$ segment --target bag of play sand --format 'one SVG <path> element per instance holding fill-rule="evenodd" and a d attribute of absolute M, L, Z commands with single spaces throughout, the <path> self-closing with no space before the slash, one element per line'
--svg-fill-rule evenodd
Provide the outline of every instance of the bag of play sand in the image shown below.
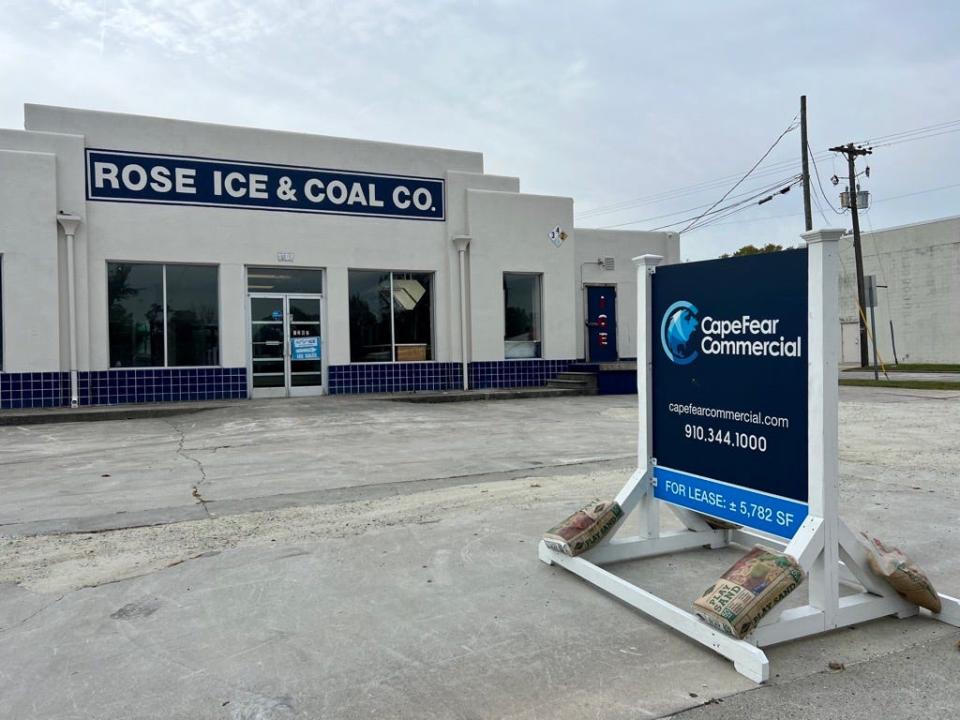
<path fill-rule="evenodd" d="M 622 509 L 616 501 L 607 501 L 593 504 L 576 512 L 561 523 L 547 531 L 543 537 L 544 541 L 548 548 L 572 556 L 577 556 L 597 544 L 616 524 L 622 515 Z"/>
<path fill-rule="evenodd" d="M 743 526 L 737 524 L 700 513 L 694 512 L 694 514 L 704 521 L 713 529 L 727 529 L 734 530 L 739 529 Z"/>
<path fill-rule="evenodd" d="M 891 585 L 897 593 L 910 602 L 927 609 L 934 613 L 939 613 L 942 608 L 940 599 L 927 576 L 909 557 L 898 548 L 886 546 L 878 538 L 871 538 L 865 533 L 861 532 L 867 551 L 867 559 L 872 571 Z"/>
<path fill-rule="evenodd" d="M 795 560 L 788 555 L 757 545 L 726 571 L 718 581 L 708 588 L 694 604 L 694 612 L 707 624 L 733 637 L 742 638 L 754 630 L 761 619 L 778 603 L 793 591 L 804 580 L 804 572 Z"/>

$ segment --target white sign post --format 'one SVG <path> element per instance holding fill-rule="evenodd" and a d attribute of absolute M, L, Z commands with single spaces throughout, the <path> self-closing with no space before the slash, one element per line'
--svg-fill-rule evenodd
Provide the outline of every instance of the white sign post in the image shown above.
<path fill-rule="evenodd" d="M 652 362 L 656 335 L 652 313 L 652 277 L 662 257 L 647 254 L 634 259 L 638 273 L 638 355 L 637 378 L 639 408 L 638 467 L 616 498 L 624 512 L 616 528 L 599 544 L 579 557 L 570 557 L 539 544 L 539 558 L 545 563 L 558 565 L 650 616 L 733 661 L 737 671 L 759 684 L 769 679 L 769 661 L 761 648 L 886 616 L 907 617 L 917 615 L 921 609 L 901 597 L 868 568 L 865 548 L 839 516 L 838 405 L 839 320 L 838 243 L 843 230 L 827 229 L 802 234 L 808 246 L 808 443 L 808 515 L 789 542 L 746 528 L 732 530 L 711 528 L 697 513 L 666 503 L 686 527 L 682 531 L 660 532 L 659 524 L 660 500 L 654 497 L 654 459 L 652 455 Z M 772 610 L 747 639 L 739 640 L 711 628 L 686 609 L 680 608 L 604 569 L 602 565 L 706 547 L 740 546 L 747 549 L 759 542 L 793 556 L 808 575 L 808 603 L 800 607 Z M 960 627 L 960 600 L 940 594 L 943 610 L 933 618 Z M 635 513 L 634 533 L 622 533 Z M 840 596 L 841 584 L 854 592 Z"/>

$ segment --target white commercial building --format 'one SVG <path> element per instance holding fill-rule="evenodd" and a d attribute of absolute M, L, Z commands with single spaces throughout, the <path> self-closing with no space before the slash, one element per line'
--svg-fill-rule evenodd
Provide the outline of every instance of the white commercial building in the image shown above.
<path fill-rule="evenodd" d="M 886 364 L 892 364 L 895 358 L 905 363 L 960 363 L 960 216 L 940 219 L 862 233 L 862 252 L 865 275 L 873 275 L 878 285 L 875 313 L 876 333 L 880 358 Z M 842 360 L 849 363 L 860 363 L 856 273 L 852 234 L 841 240 L 842 277 L 841 298 Z M 866 312 L 868 328 L 870 321 L 868 307 Z M 869 357 L 872 364 L 872 346 Z"/>
<path fill-rule="evenodd" d="M 521 194 L 518 178 L 485 174 L 480 153 L 281 132 L 26 104 L 24 130 L 0 130 L 0 407 L 9 408 L 339 393 L 503 387 L 543 384 L 575 362 L 635 358 L 636 277 L 632 257 L 651 252 L 677 263 L 680 245 L 676 234 L 574 229 L 571 198 Z"/>

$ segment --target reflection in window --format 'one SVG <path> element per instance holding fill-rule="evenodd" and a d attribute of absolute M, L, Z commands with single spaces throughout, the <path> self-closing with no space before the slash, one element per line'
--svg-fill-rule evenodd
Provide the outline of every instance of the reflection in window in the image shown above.
<path fill-rule="evenodd" d="M 108 299 L 109 351 L 111 367 L 161 367 L 218 365 L 219 361 L 218 268 L 210 266 L 168 265 L 139 263 L 108 263 Z M 166 313 L 163 307 L 166 289 Z"/>
<path fill-rule="evenodd" d="M 351 362 L 427 361 L 432 359 L 432 275 L 428 273 L 412 273 L 384 271 L 353 270 L 349 271 Z"/>
<path fill-rule="evenodd" d="M 169 367 L 218 365 L 218 269 L 214 266 L 167 265 L 165 269 L 166 276 L 167 318 L 167 360 Z"/>
<path fill-rule="evenodd" d="M 390 300 L 389 293 L 390 273 L 377 271 L 349 271 L 349 304 L 351 355 L 351 362 L 383 362 L 392 360 L 392 337 L 390 319 Z M 387 292 L 381 292 L 385 285 Z"/>
<path fill-rule="evenodd" d="M 541 358 L 541 274 L 504 273 L 505 322 L 505 359 L 523 358 Z"/>
<path fill-rule="evenodd" d="M 163 324 L 163 266 L 151 264 L 119 264 L 109 263 L 108 268 L 108 308 L 110 363 L 111 367 L 164 367 Z"/>
<path fill-rule="evenodd" d="M 395 360 L 400 361 L 424 361 L 431 360 L 431 275 L 423 273 L 393 273 L 393 300 L 395 347 Z"/>

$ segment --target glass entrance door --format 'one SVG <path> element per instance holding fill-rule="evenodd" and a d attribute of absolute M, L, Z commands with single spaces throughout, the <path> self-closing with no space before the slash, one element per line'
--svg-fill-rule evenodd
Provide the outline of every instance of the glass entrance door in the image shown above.
<path fill-rule="evenodd" d="M 285 295 L 287 326 L 287 344 L 288 356 L 287 383 L 288 395 L 292 396 L 318 394 L 322 392 L 323 379 L 322 373 L 321 301 L 320 297 Z"/>
<path fill-rule="evenodd" d="M 323 390 L 323 364 L 321 316 L 322 297 L 316 295 L 264 294 L 250 294 L 250 357 L 253 397 L 281 397 L 322 394 Z"/>

